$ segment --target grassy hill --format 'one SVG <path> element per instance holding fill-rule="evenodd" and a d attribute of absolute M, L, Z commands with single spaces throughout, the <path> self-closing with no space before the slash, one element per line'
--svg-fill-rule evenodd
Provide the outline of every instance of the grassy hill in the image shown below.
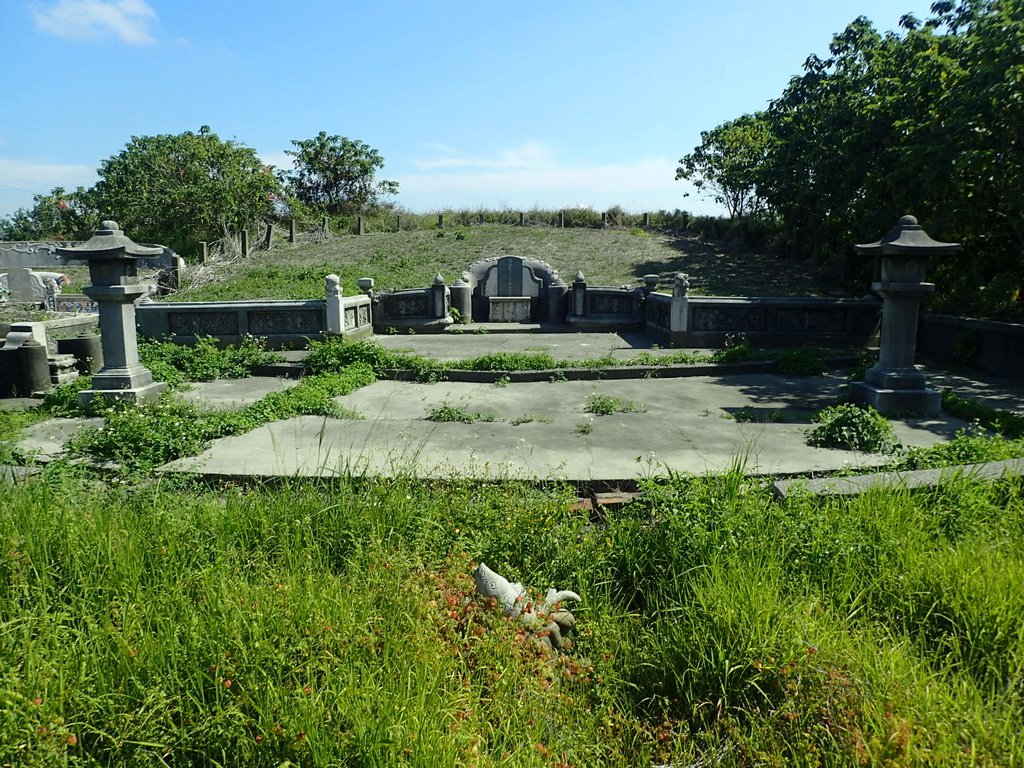
<path fill-rule="evenodd" d="M 821 295 L 831 292 L 820 276 L 805 263 L 739 250 L 720 242 L 703 241 L 694 234 L 669 234 L 639 229 L 562 229 L 546 227 L 521 227 L 495 224 L 446 229 L 371 234 L 362 236 L 341 235 L 320 243 L 280 244 L 271 249 L 253 253 L 247 258 L 197 270 L 193 285 L 175 296 L 176 300 L 219 300 L 269 298 L 311 298 L 322 294 L 324 276 L 334 272 L 342 277 L 345 294 L 357 293 L 356 279 L 373 276 L 379 289 L 429 286 L 437 272 L 452 283 L 473 261 L 508 254 L 549 262 L 568 283 L 580 269 L 592 285 L 638 284 L 643 274 L 656 273 L 667 279 L 680 271 L 690 274 L 694 293 L 712 295 Z"/>

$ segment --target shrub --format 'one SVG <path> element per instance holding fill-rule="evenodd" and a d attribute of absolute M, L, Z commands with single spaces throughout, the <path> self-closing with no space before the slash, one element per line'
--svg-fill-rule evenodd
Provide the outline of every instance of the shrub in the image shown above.
<path fill-rule="evenodd" d="M 473 423 L 480 421 L 485 422 L 492 422 L 496 420 L 496 416 L 491 412 L 480 412 L 470 411 L 460 406 L 455 406 L 446 402 L 441 405 L 429 410 L 425 420 L 436 422 L 450 422 Z"/>
<path fill-rule="evenodd" d="M 807 440 L 808 444 L 817 447 L 837 448 L 872 453 L 887 453 L 893 451 L 897 446 L 895 434 L 887 419 L 871 407 L 863 408 L 849 403 L 823 409 L 814 417 L 814 421 L 820 424 L 809 433 Z"/>
<path fill-rule="evenodd" d="M 150 369 L 155 379 L 172 385 L 178 385 L 188 381 L 208 381 L 224 378 L 242 378 L 251 374 L 255 367 L 281 358 L 277 355 L 266 350 L 264 341 L 251 336 L 245 336 L 240 344 L 219 348 L 213 337 L 200 337 L 193 346 L 144 339 L 140 339 L 139 352 L 141 362 Z"/>
<path fill-rule="evenodd" d="M 641 412 L 644 410 L 642 404 L 632 401 L 628 401 L 616 396 L 598 394 L 594 394 L 588 397 L 584 410 L 589 413 L 600 415 L 610 415 L 615 413 L 636 412 Z"/>

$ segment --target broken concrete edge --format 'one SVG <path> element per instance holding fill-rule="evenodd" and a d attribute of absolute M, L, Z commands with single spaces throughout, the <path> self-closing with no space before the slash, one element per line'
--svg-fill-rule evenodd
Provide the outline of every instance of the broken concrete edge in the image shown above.
<path fill-rule="evenodd" d="M 778 362 L 773 360 L 726 363 L 706 363 L 682 365 L 637 365 L 589 366 L 526 370 L 496 370 L 482 371 L 452 368 L 440 369 L 434 372 L 439 380 L 454 382 L 492 384 L 500 380 L 510 383 L 544 382 L 554 380 L 578 381 L 697 377 L 701 376 L 763 374 L 776 373 Z M 852 354 L 828 358 L 824 361 L 831 371 L 858 365 L 860 359 Z M 422 375 L 411 369 L 385 369 L 384 378 L 400 381 L 415 381 Z"/>
<path fill-rule="evenodd" d="M 677 378 L 697 376 L 777 373 L 777 360 L 756 360 L 731 363 L 716 363 L 649 365 L 632 365 L 627 363 L 609 366 L 586 366 L 525 370 L 491 370 L 483 371 L 454 368 L 441 368 L 430 372 L 438 381 L 492 384 L 500 380 L 510 383 L 525 383 L 558 380 L 574 381 L 661 378 Z M 287 378 L 301 378 L 307 374 L 301 361 L 279 361 L 258 366 L 252 370 L 252 376 L 273 376 Z M 846 354 L 824 358 L 824 363 L 832 370 L 854 367 L 860 363 L 859 356 Z M 422 376 L 417 370 L 401 368 L 384 369 L 382 378 L 399 381 L 416 381 Z"/>
<path fill-rule="evenodd" d="M 877 490 L 908 489 L 932 487 L 957 479 L 979 482 L 1024 475 L 1024 458 L 920 470 L 879 472 L 861 475 L 810 479 L 801 478 L 778 480 L 773 483 L 774 492 L 778 498 L 803 495 L 814 496 L 849 496 Z"/>

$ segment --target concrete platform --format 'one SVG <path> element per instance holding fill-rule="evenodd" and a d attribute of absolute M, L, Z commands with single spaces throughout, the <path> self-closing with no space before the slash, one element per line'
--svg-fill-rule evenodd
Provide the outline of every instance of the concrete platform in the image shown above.
<path fill-rule="evenodd" d="M 203 454 L 173 462 L 160 471 L 195 473 L 216 477 L 251 477 L 329 476 L 348 472 L 370 475 L 414 474 L 425 477 L 523 478 L 626 485 L 646 475 L 724 470 L 741 462 L 748 473 L 780 475 L 834 471 L 849 466 L 878 466 L 886 457 L 810 447 L 804 442 L 812 413 L 841 400 L 842 374 L 804 378 L 766 374 L 718 375 L 683 378 L 512 383 L 505 386 L 483 383 L 452 382 L 429 384 L 383 380 L 338 400 L 365 417 L 357 421 L 305 416 L 267 425 L 247 434 L 215 441 Z M 496 352 L 547 352 L 560 359 L 631 358 L 644 351 L 666 356 L 678 350 L 656 348 L 644 333 L 542 333 L 538 332 L 377 336 L 375 342 L 441 360 L 469 358 Z M 925 369 L 930 384 L 937 388 L 952 387 L 963 395 L 996 407 L 1024 413 L 1024 382 Z M 237 408 L 297 383 L 280 377 L 255 378 L 194 384 L 180 396 L 208 408 Z M 925 446 L 949 439 L 967 424 L 943 414 L 933 419 L 900 419 L 893 422 L 899 440 L 909 446 Z M 28 429 L 20 449 L 40 452 L 43 461 L 60 454 L 62 442 L 81 422 L 52 420 Z M 638 403 L 640 411 L 601 416 L 585 412 L 587 398 L 595 393 Z M 470 423 L 428 421 L 428 412 L 444 404 L 486 416 Z M 301 361 L 306 351 L 286 352 L 288 360 Z"/>
<path fill-rule="evenodd" d="M 805 437 L 813 412 L 838 401 L 842 377 L 789 378 L 771 374 L 726 377 L 507 384 L 378 382 L 337 400 L 365 416 L 361 421 L 305 416 L 271 424 L 241 436 L 218 440 L 205 453 L 168 464 L 162 471 L 195 473 L 216 477 L 266 477 L 411 474 L 427 478 L 462 476 L 490 479 L 558 480 L 585 483 L 634 483 L 639 477 L 677 472 L 723 471 L 740 462 L 750 474 L 784 474 L 835 470 L 852 465 L 875 466 L 884 463 L 885 457 L 806 446 Z M 894 424 L 899 440 L 908 445 L 927 446 L 950 438 L 967 424 L 955 418 L 898 420 Z M 596 393 L 635 403 L 639 411 L 600 416 L 585 412 L 588 398 Z M 430 411 L 444 405 L 482 415 L 475 423 L 428 421 Z"/>

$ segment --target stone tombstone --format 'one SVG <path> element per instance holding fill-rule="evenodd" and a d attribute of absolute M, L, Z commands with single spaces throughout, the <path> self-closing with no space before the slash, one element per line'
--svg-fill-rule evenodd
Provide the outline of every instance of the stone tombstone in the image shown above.
<path fill-rule="evenodd" d="M 472 294 L 473 319 L 477 321 L 490 321 L 492 317 L 492 297 L 512 297 L 529 301 L 530 309 L 528 320 L 536 321 L 549 319 L 549 287 L 558 282 L 558 274 L 549 264 L 536 260 L 524 259 L 517 256 L 507 255 L 478 261 L 471 265 L 463 276 L 463 280 L 470 285 Z M 515 311 L 518 322 L 526 322 L 522 319 L 523 309 L 521 304 Z"/>
<path fill-rule="evenodd" d="M 14 267 L 8 273 L 8 289 L 11 301 L 17 303 L 42 303 L 43 299 L 37 292 L 34 278 L 30 269 L 21 267 Z"/>
<path fill-rule="evenodd" d="M 84 289 L 84 294 L 98 303 L 104 367 L 93 376 L 91 389 L 78 393 L 79 403 L 88 411 L 93 410 L 93 401 L 101 398 L 108 401 L 142 401 L 154 399 L 166 388 L 166 384 L 153 381 L 151 372 L 141 364 L 138 354 L 134 302 L 148 293 L 148 287 L 138 282 L 137 265 L 139 259 L 158 255 L 164 252 L 163 246 L 141 246 L 125 236 L 115 221 L 103 221 L 90 240 L 79 246 L 58 249 L 58 254 L 65 257 L 84 260 L 89 264 L 91 285 Z"/>
<path fill-rule="evenodd" d="M 937 415 L 941 408 L 941 393 L 927 387 L 924 376 L 914 365 L 916 346 L 919 305 L 922 297 L 934 291 L 935 285 L 925 281 L 928 257 L 954 254 L 961 249 L 960 244 L 935 241 L 927 234 L 914 217 L 909 215 L 901 218 L 895 227 L 878 242 L 855 245 L 858 254 L 880 258 L 880 280 L 872 284 L 872 289 L 883 298 L 882 321 L 879 362 L 865 373 L 865 381 L 852 384 L 850 392 L 853 402 L 871 406 L 883 414 L 897 413 L 930 416 Z"/>

